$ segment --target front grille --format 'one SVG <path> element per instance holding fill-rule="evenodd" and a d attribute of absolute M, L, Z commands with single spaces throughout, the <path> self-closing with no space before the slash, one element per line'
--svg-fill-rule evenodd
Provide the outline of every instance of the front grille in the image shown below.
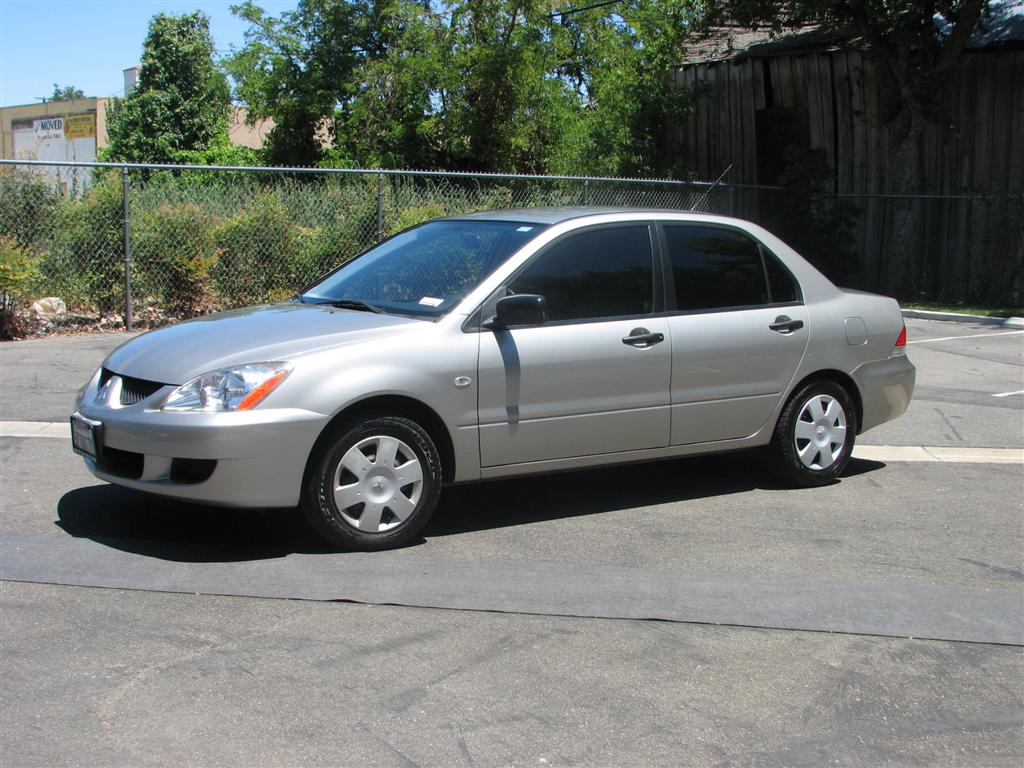
<path fill-rule="evenodd" d="M 120 397 L 120 401 L 122 405 L 132 405 L 146 399 L 165 386 L 163 383 L 149 381 L 126 376 L 122 376 L 122 385 Z"/>
<path fill-rule="evenodd" d="M 165 384 L 122 375 L 104 368 L 102 368 L 98 387 L 102 388 L 112 376 L 117 375 L 121 378 L 121 384 L 120 401 L 121 405 L 133 405 L 144 400 L 163 388 Z"/>

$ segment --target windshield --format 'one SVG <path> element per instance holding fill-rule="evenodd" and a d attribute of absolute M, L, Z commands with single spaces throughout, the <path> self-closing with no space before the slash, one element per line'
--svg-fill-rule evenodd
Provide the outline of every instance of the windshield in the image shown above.
<path fill-rule="evenodd" d="M 446 313 L 508 257 L 543 230 L 543 225 L 518 222 L 486 220 L 441 220 L 430 222 L 399 234 L 362 254 L 316 284 L 299 297 L 302 301 L 316 303 L 349 302 L 352 309 L 360 302 L 388 312 L 436 317 Z"/>

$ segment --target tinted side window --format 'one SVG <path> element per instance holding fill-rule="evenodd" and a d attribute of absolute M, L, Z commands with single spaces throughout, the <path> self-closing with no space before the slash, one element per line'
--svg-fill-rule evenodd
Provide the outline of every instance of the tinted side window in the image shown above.
<path fill-rule="evenodd" d="M 800 301 L 800 291 L 795 279 L 775 256 L 770 252 L 762 247 L 762 253 L 768 277 L 771 301 L 775 303 Z"/>
<path fill-rule="evenodd" d="M 696 225 L 664 225 L 678 310 L 696 310 L 759 305 L 768 303 L 767 287 L 758 245 L 755 241 L 742 233 L 722 228 Z"/>
<path fill-rule="evenodd" d="M 653 259 L 649 229 L 645 224 L 618 227 L 606 227 L 570 235 L 552 245 L 511 282 L 509 289 L 516 294 L 539 294 L 546 298 L 548 320 L 552 322 L 645 314 L 653 311 L 654 286 L 653 275 Z"/>

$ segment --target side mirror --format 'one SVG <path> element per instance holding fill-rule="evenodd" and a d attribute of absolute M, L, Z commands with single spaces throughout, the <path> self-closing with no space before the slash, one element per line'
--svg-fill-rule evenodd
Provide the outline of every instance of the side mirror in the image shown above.
<path fill-rule="evenodd" d="M 524 325 L 540 325 L 547 321 L 545 309 L 546 301 L 545 296 L 530 294 L 507 296 L 499 300 L 495 307 L 495 316 L 483 323 L 483 327 L 491 330 Z"/>

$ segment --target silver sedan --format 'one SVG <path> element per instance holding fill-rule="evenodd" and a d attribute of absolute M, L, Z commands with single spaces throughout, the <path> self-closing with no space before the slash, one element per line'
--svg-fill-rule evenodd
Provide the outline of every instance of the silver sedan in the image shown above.
<path fill-rule="evenodd" d="M 442 485 L 485 479 L 743 449 L 760 449 L 785 480 L 801 487 L 832 483 L 847 467 L 856 435 L 904 413 L 912 393 L 916 371 L 904 354 L 905 330 L 898 304 L 891 298 L 837 288 L 782 241 L 752 223 L 718 216 L 657 211 L 540 208 L 482 213 L 431 221 L 398 234 L 360 255 L 285 303 L 216 314 L 147 333 L 114 350 L 81 391 L 71 420 L 74 448 L 99 479 L 180 499 L 244 507 L 301 507 L 314 529 L 342 549 L 382 549 L 405 544 L 420 531 L 436 507 Z"/>

